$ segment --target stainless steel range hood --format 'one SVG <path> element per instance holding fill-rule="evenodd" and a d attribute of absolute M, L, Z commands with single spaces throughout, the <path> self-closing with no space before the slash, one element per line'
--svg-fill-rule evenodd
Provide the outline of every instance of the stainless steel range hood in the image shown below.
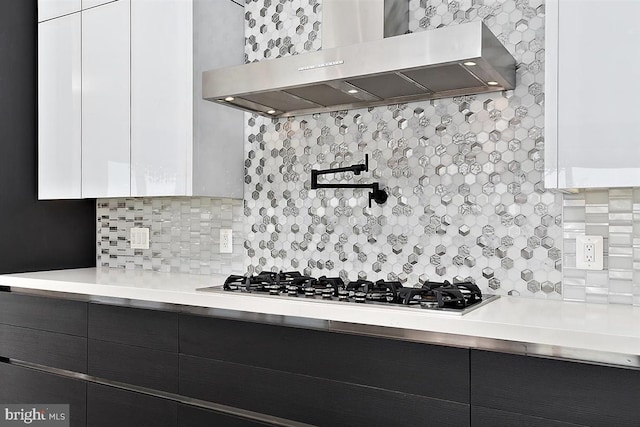
<path fill-rule="evenodd" d="M 334 47 L 308 53 L 203 72 L 203 98 L 215 102 L 271 117 L 280 117 L 449 97 L 512 89 L 515 85 L 515 60 L 495 36 L 480 20 L 448 27 Z M 323 0 L 324 13 L 323 32 L 327 27 L 327 10 L 331 4 L 345 5 L 338 0 Z M 370 10 L 369 2 L 380 3 L 385 0 L 365 0 L 366 9 Z M 408 0 L 386 0 L 397 5 Z M 358 0 L 340 0 L 346 3 L 358 3 Z M 365 24 L 353 28 L 371 28 Z M 333 30 L 326 33 L 336 36 Z"/>

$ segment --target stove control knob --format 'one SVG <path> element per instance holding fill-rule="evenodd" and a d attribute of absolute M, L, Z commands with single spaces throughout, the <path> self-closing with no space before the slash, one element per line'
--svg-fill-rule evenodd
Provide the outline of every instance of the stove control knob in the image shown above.
<path fill-rule="evenodd" d="M 364 303 L 366 298 L 366 293 L 364 292 L 356 292 L 354 296 L 355 298 L 355 302 L 362 303 Z"/>

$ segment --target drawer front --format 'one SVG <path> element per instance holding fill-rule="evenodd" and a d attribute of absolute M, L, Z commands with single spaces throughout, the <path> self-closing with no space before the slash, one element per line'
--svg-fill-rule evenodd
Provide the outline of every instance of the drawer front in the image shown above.
<path fill-rule="evenodd" d="M 83 373 L 87 373 L 87 342 L 86 338 L 7 325 L 0 324 L 0 357 L 11 358 L 43 365 Z"/>
<path fill-rule="evenodd" d="M 471 399 L 473 405 L 570 423 L 595 427 L 624 426 L 637 426 L 640 419 L 640 370 L 607 367 L 563 361 L 482 351 L 471 350 Z"/>
<path fill-rule="evenodd" d="M 178 404 L 178 427 L 206 427 L 213 426 L 236 427 L 256 427 L 274 425 L 235 417 L 186 405 Z"/>
<path fill-rule="evenodd" d="M 96 304 L 89 304 L 89 323 L 88 330 L 89 338 L 106 341 L 143 347 L 166 351 L 177 352 L 177 313 L 143 309 Z"/>
<path fill-rule="evenodd" d="M 27 295 L 22 295 L 10 292 L 0 292 L 0 323 L 5 324 L 73 335 L 87 337 L 87 303 L 82 302 Z"/>
<path fill-rule="evenodd" d="M 178 354 L 139 347 L 93 340 L 89 340 L 88 363 L 88 371 L 90 375 L 121 382 L 169 392 L 178 393 Z"/>
<path fill-rule="evenodd" d="M 504 411 L 476 406 L 472 406 L 471 411 L 471 427 L 511 427 L 515 426 L 522 427 L 586 427 L 586 426 L 536 417 Z"/>
<path fill-rule="evenodd" d="M 469 403 L 469 354 L 467 349 L 454 348 L 345 334 L 190 315 L 180 315 L 180 353 L 224 361 L 364 385 L 464 403 Z M 426 369 L 427 364 L 447 368 L 439 369 Z"/>
<path fill-rule="evenodd" d="M 101 385 L 89 383 L 87 393 L 87 427 L 177 427 L 177 403 L 172 401 Z"/>
<path fill-rule="evenodd" d="M 0 402 L 7 404 L 25 404 L 29 403 L 48 404 L 70 404 L 70 427 L 82 427 L 86 425 L 86 397 L 87 391 L 85 382 L 70 379 L 47 373 L 42 372 L 5 363 L 0 363 Z"/>
<path fill-rule="evenodd" d="M 398 425 L 400 419 L 403 427 L 431 425 L 442 427 L 463 427 L 469 425 L 469 405 L 369 387 L 295 374 L 184 355 L 180 355 L 180 393 L 186 396 L 279 417 L 317 425 L 333 426 L 368 427 Z M 399 376 L 404 371 L 397 370 Z"/>

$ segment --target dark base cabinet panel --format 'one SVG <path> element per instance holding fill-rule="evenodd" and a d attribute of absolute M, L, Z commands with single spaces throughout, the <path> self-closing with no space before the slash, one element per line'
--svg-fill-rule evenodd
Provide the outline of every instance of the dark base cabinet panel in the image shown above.
<path fill-rule="evenodd" d="M 87 427 L 177 427 L 177 402 L 167 400 L 97 384 L 89 384 L 87 396 Z"/>
<path fill-rule="evenodd" d="M 472 406 L 471 411 L 471 427 L 559 427 L 587 427 L 582 425 L 550 420 L 542 418 L 519 414 L 476 406 Z"/>
<path fill-rule="evenodd" d="M 180 394 L 204 400 L 293 420 L 321 426 L 360 426 L 367 427 L 401 425 L 405 427 L 431 425 L 441 427 L 463 427 L 469 425 L 469 405 L 376 388 L 294 374 L 190 356 L 180 355 Z M 405 371 L 398 366 L 397 375 L 406 375 Z M 290 361 L 296 363 L 293 352 Z M 377 372 L 370 372 L 374 377 Z"/>
<path fill-rule="evenodd" d="M 469 354 L 467 349 L 438 346 L 347 334 L 188 315 L 181 315 L 179 320 L 180 344 L 180 353 L 218 360 L 351 383 L 360 384 L 422 396 L 464 403 L 469 403 Z M 424 365 L 428 362 L 431 366 L 447 368 L 427 369 Z"/>
<path fill-rule="evenodd" d="M 178 407 L 178 427 L 213 427 L 217 426 L 224 427 L 260 427 L 272 425 L 250 420 L 243 419 L 220 413 L 180 404 Z"/>
<path fill-rule="evenodd" d="M 556 360 L 471 350 L 471 399 L 473 405 L 581 425 L 596 427 L 638 427 L 640 423 L 640 370 L 607 367 Z"/>
<path fill-rule="evenodd" d="M 12 326 L 0 324 L 0 356 L 7 358 L 12 358 L 52 367 L 84 373 L 87 371 L 87 338 Z"/>
<path fill-rule="evenodd" d="M 178 354 L 139 347 L 93 340 L 89 339 L 89 355 L 88 370 L 90 375 L 107 379 L 169 392 L 178 393 Z"/>
<path fill-rule="evenodd" d="M 83 302 L 19 294 L 8 292 L 0 292 L 0 323 L 10 325 L 85 337 L 87 333 L 87 303 Z"/>
<path fill-rule="evenodd" d="M 88 337 L 94 339 L 172 352 L 177 352 L 178 348 L 178 321 L 176 313 L 164 311 L 96 304 L 89 304 Z"/>
<path fill-rule="evenodd" d="M 8 404 L 70 404 L 70 426 L 75 427 L 82 427 L 86 425 L 86 403 L 87 387 L 84 382 L 9 364 L 0 362 L 0 402 Z"/>

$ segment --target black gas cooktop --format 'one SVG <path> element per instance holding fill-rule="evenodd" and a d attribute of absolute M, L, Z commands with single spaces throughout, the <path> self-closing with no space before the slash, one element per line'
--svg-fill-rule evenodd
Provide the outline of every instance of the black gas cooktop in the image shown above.
<path fill-rule="evenodd" d="M 478 286 L 470 281 L 462 281 L 424 282 L 411 287 L 403 286 L 400 282 L 379 280 L 375 282 L 366 280 L 349 281 L 345 282 L 342 278 L 321 276 L 317 278 L 303 275 L 299 272 L 284 272 L 264 272 L 254 275 L 232 275 L 227 278 L 225 284 L 198 289 L 199 291 L 214 292 L 231 292 L 244 295 L 286 298 L 297 298 L 313 301 L 393 306 L 403 308 L 416 308 L 464 314 L 499 297 L 494 295 L 483 295 Z"/>

